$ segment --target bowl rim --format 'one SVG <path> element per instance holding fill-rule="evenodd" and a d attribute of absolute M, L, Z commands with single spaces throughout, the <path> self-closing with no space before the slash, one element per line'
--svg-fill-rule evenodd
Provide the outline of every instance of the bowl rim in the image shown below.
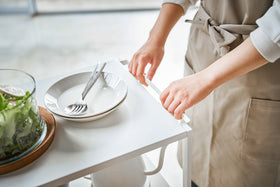
<path fill-rule="evenodd" d="M 30 79 L 31 77 L 31 79 L 33 83 L 33 88 L 29 96 L 27 97 L 18 104 L 8 109 L 3 109 L 5 110 L 0 111 L 0 113 L 9 111 L 14 109 L 20 106 L 22 105 L 20 104 L 23 104 L 31 97 L 35 94 L 36 88 L 36 82 L 34 77 L 30 74 L 22 70 L 9 68 L 0 68 L 0 72 L 3 71 L 13 71 L 21 73 L 27 75 Z"/>
<path fill-rule="evenodd" d="M 49 90 L 57 84 L 64 81 L 70 77 L 72 76 L 76 76 L 82 74 L 89 74 L 93 72 L 89 71 L 82 71 L 80 72 L 74 73 L 66 76 L 58 80 L 49 87 L 44 96 L 44 103 L 47 109 L 54 114 L 65 119 L 74 120 L 76 121 L 83 120 L 91 119 L 96 117 L 104 115 L 108 113 L 108 114 L 114 110 L 119 106 L 126 100 L 128 93 L 128 87 L 124 80 L 120 78 L 117 74 L 110 72 L 105 71 L 103 72 L 102 73 L 103 77 L 105 73 L 105 75 L 109 75 L 109 74 L 117 78 L 121 82 L 123 83 L 125 88 L 123 97 L 114 107 L 105 110 L 100 113 L 91 115 L 81 116 L 73 116 L 64 114 L 63 112 L 59 113 L 48 107 L 50 106 L 46 104 L 46 99 L 48 95 Z"/>

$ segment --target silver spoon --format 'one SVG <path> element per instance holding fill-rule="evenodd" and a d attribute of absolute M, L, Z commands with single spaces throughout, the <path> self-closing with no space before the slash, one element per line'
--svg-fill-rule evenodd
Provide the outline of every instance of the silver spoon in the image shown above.
<path fill-rule="evenodd" d="M 74 102 L 76 103 L 71 104 L 64 108 L 64 113 L 66 113 L 68 115 L 80 115 L 84 114 L 87 110 L 88 108 L 87 104 L 84 100 L 87 94 L 95 83 L 101 74 L 106 65 L 106 63 L 103 63 L 101 66 L 100 70 L 96 73 L 96 72 L 98 65 L 95 68 L 84 89 L 82 93 L 82 97 L 81 100 Z"/>

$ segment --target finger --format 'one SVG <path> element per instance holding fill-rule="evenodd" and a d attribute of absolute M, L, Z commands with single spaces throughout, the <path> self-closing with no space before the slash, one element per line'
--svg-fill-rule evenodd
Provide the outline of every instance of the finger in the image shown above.
<path fill-rule="evenodd" d="M 138 63 L 133 63 L 132 72 L 133 76 L 137 77 L 136 76 L 137 69 L 138 67 Z"/>
<path fill-rule="evenodd" d="M 170 94 L 169 94 L 163 105 L 166 110 L 168 110 L 168 109 L 170 105 L 173 101 L 174 99 L 172 95 Z"/>
<path fill-rule="evenodd" d="M 132 63 L 134 62 L 130 61 L 130 63 L 128 65 L 128 69 L 131 74 L 132 67 Z"/>
<path fill-rule="evenodd" d="M 152 80 L 152 79 L 154 76 L 158 66 L 156 65 L 154 64 L 156 63 L 152 63 L 152 64 L 148 72 L 147 78 L 150 80 Z"/>
<path fill-rule="evenodd" d="M 145 66 L 148 64 L 143 62 L 145 61 L 142 61 L 139 65 L 137 69 L 136 78 L 137 76 L 137 79 L 141 82 L 139 83 L 146 85 L 144 86 L 148 86 L 148 85 L 145 80 L 144 75 Z"/>
<path fill-rule="evenodd" d="M 180 103 L 180 105 L 178 105 L 174 112 L 174 117 L 179 120 L 180 119 L 182 119 L 182 116 L 185 111 L 187 108 L 187 104 L 185 103 Z"/>
<path fill-rule="evenodd" d="M 160 96 L 160 100 L 163 106 L 164 102 L 165 104 L 166 99 L 169 94 L 169 89 L 165 89 L 161 94 Z"/>
<path fill-rule="evenodd" d="M 128 67 L 130 73 L 132 73 L 132 69 L 133 65 L 135 62 L 135 56 L 133 56 L 132 60 L 129 62 Z"/>
<path fill-rule="evenodd" d="M 168 112 L 172 114 L 173 116 L 174 114 L 174 112 L 177 107 L 181 104 L 181 101 L 179 100 L 173 100 L 173 102 L 169 105 L 168 110 Z"/>

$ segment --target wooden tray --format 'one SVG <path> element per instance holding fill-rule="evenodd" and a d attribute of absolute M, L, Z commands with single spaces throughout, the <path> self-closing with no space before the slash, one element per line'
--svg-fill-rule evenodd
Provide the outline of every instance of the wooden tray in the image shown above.
<path fill-rule="evenodd" d="M 52 114 L 48 112 L 45 108 L 38 106 L 41 117 L 45 120 L 47 127 L 47 131 L 46 136 L 41 144 L 34 150 L 32 152 L 21 158 L 12 162 L 2 165 L 0 165 L 0 175 L 3 174 L 5 174 L 16 170 L 23 167 L 37 159 L 40 156 L 46 151 L 52 142 L 54 137 L 56 125 L 55 120 Z"/>

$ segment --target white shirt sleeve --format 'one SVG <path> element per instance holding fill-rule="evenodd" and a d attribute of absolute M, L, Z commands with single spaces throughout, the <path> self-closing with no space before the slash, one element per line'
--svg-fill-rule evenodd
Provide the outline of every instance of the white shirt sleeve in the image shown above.
<path fill-rule="evenodd" d="M 162 0 L 162 5 L 166 3 L 171 3 L 179 5 L 183 8 L 184 12 L 185 14 L 190 5 L 194 5 L 195 4 L 197 0 Z"/>
<path fill-rule="evenodd" d="M 256 22 L 259 27 L 254 31 L 250 34 L 251 39 L 253 44 L 259 52 L 264 58 L 270 62 L 274 62 L 278 59 L 280 58 L 280 4 L 279 0 L 274 0 L 273 6 L 265 13 L 265 15 L 258 19 Z"/>

